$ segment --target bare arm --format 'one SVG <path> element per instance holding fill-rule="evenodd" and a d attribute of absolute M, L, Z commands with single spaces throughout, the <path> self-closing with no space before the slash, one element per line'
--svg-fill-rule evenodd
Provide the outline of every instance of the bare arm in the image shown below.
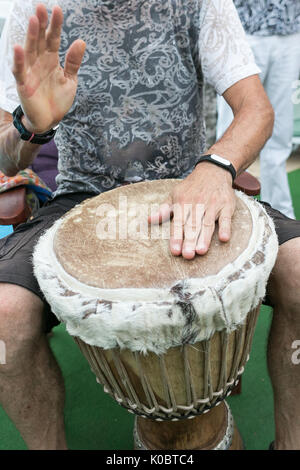
<path fill-rule="evenodd" d="M 158 213 L 149 218 L 149 223 L 156 223 L 166 220 L 173 214 L 173 233 L 170 240 L 170 250 L 173 255 L 181 255 L 187 259 L 192 259 L 197 254 L 204 255 L 209 249 L 216 222 L 219 223 L 219 240 L 225 242 L 229 240 L 231 235 L 231 221 L 235 208 L 235 198 L 232 186 L 232 177 L 228 171 L 208 162 L 201 162 L 188 177 L 176 186 L 170 198 L 160 209 Z M 215 153 L 230 160 L 238 174 L 252 163 L 265 143 L 271 135 L 274 121 L 274 115 L 272 107 L 257 75 L 255 75 L 238 82 L 227 90 L 223 96 L 232 108 L 234 115 L 234 120 L 229 128 L 219 141 L 210 148 L 206 153 Z M 187 215 L 184 208 L 192 206 Z M 175 211 L 174 206 L 180 209 Z"/>
<path fill-rule="evenodd" d="M 63 21 L 63 14 L 61 8 L 56 5 L 53 9 L 51 18 L 48 26 L 48 15 L 46 7 L 42 4 L 38 4 L 36 8 L 36 14 L 30 17 L 24 49 L 21 45 L 14 45 L 14 58 L 13 73 L 16 80 L 16 86 L 24 114 L 22 120 L 28 131 L 37 134 L 41 134 L 49 130 L 59 123 L 72 106 L 77 88 L 77 74 L 82 61 L 85 50 L 85 43 L 79 39 L 73 42 L 67 52 L 64 68 L 60 66 L 58 53 L 60 45 L 61 32 Z M 25 168 L 33 161 L 39 150 L 40 146 L 22 141 L 12 123 L 12 115 L 0 109 L 0 169 L 8 175 L 14 175 L 20 170 Z"/>
<path fill-rule="evenodd" d="M 240 173 L 253 163 L 262 148 L 270 137 L 272 133 L 274 122 L 274 113 L 269 100 L 257 75 L 254 75 L 238 82 L 227 90 L 225 92 L 223 96 L 232 109 L 234 115 L 234 119 L 230 126 L 218 142 L 213 145 L 208 151 L 208 153 L 214 153 L 224 157 L 231 161 L 238 174 Z"/>
<path fill-rule="evenodd" d="M 12 123 L 12 115 L 4 110 L 0 109 L 0 170 L 8 176 L 14 176 L 19 171 L 29 166 L 37 155 L 40 149 L 40 145 L 24 142 L 26 141 L 21 140 L 18 132 Z"/>

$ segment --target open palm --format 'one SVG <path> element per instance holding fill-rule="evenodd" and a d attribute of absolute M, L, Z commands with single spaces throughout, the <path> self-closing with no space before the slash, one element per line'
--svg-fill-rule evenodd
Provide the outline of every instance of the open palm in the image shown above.
<path fill-rule="evenodd" d="M 63 14 L 61 8 L 57 6 L 53 8 L 51 19 L 47 29 L 48 15 L 46 8 L 43 4 L 39 4 L 36 9 L 36 14 L 30 18 L 24 48 L 19 45 L 14 46 L 14 63 L 13 72 L 17 84 L 17 88 L 27 125 L 34 133 L 42 133 L 54 127 L 64 116 L 69 110 L 74 100 L 77 88 L 77 74 L 82 61 L 85 49 L 85 42 L 79 39 L 73 42 L 67 52 L 64 68 L 60 66 L 58 53 L 60 44 L 61 32 L 63 21 Z"/>

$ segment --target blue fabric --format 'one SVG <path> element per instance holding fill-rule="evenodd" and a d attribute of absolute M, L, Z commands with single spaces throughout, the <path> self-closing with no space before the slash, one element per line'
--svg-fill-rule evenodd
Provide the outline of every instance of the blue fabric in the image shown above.
<path fill-rule="evenodd" d="M 268 36 L 271 35 L 285 35 L 294 34 L 300 32 L 300 0 L 233 0 L 237 9 L 244 28 L 247 34 L 254 35 Z"/>
<path fill-rule="evenodd" d="M 13 232 L 13 228 L 10 224 L 9 226 L 0 226 L 0 239 L 3 238 L 8 235 L 12 233 Z"/>
<path fill-rule="evenodd" d="M 44 202 L 51 198 L 52 194 L 52 192 L 51 192 L 46 189 L 36 185 L 28 185 L 28 189 L 29 188 L 34 191 L 41 202 Z"/>

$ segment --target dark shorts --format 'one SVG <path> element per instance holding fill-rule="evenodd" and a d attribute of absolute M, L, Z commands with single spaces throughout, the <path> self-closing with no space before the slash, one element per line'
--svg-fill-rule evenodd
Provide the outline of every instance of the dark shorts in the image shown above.
<path fill-rule="evenodd" d="M 41 298 L 44 302 L 45 324 L 45 331 L 50 331 L 53 327 L 59 323 L 45 299 L 37 281 L 33 273 L 32 259 L 32 255 L 34 247 L 41 234 L 46 230 L 59 218 L 71 209 L 77 204 L 94 195 L 89 193 L 76 193 L 56 197 L 49 201 L 35 213 L 33 218 L 31 217 L 24 223 L 18 225 L 14 232 L 6 237 L 0 240 L 0 282 L 15 284 L 25 288 L 29 290 Z"/>
<path fill-rule="evenodd" d="M 31 291 L 42 299 L 44 303 L 45 319 L 45 325 L 46 331 L 50 331 L 52 327 L 58 324 L 58 321 L 51 310 L 40 289 L 37 281 L 33 273 L 32 258 L 33 249 L 40 235 L 59 218 L 77 204 L 88 198 L 93 196 L 93 194 L 87 193 L 75 193 L 56 197 L 49 201 L 31 218 L 25 223 L 19 225 L 12 234 L 0 240 L 0 282 L 9 283 L 21 286 Z M 293 220 L 288 218 L 276 210 L 266 203 L 262 203 L 268 213 L 273 218 L 280 245 L 293 238 L 300 237 L 300 220 Z M 264 303 L 271 306 L 270 301 L 267 296 Z"/>

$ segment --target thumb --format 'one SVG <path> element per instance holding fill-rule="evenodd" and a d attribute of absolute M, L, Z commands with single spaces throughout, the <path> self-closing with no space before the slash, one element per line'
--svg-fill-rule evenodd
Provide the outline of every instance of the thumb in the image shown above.
<path fill-rule="evenodd" d="M 64 74 L 69 78 L 74 78 L 76 77 L 84 56 L 86 45 L 87 44 L 83 41 L 79 39 L 74 41 L 67 52 L 65 61 Z"/>

